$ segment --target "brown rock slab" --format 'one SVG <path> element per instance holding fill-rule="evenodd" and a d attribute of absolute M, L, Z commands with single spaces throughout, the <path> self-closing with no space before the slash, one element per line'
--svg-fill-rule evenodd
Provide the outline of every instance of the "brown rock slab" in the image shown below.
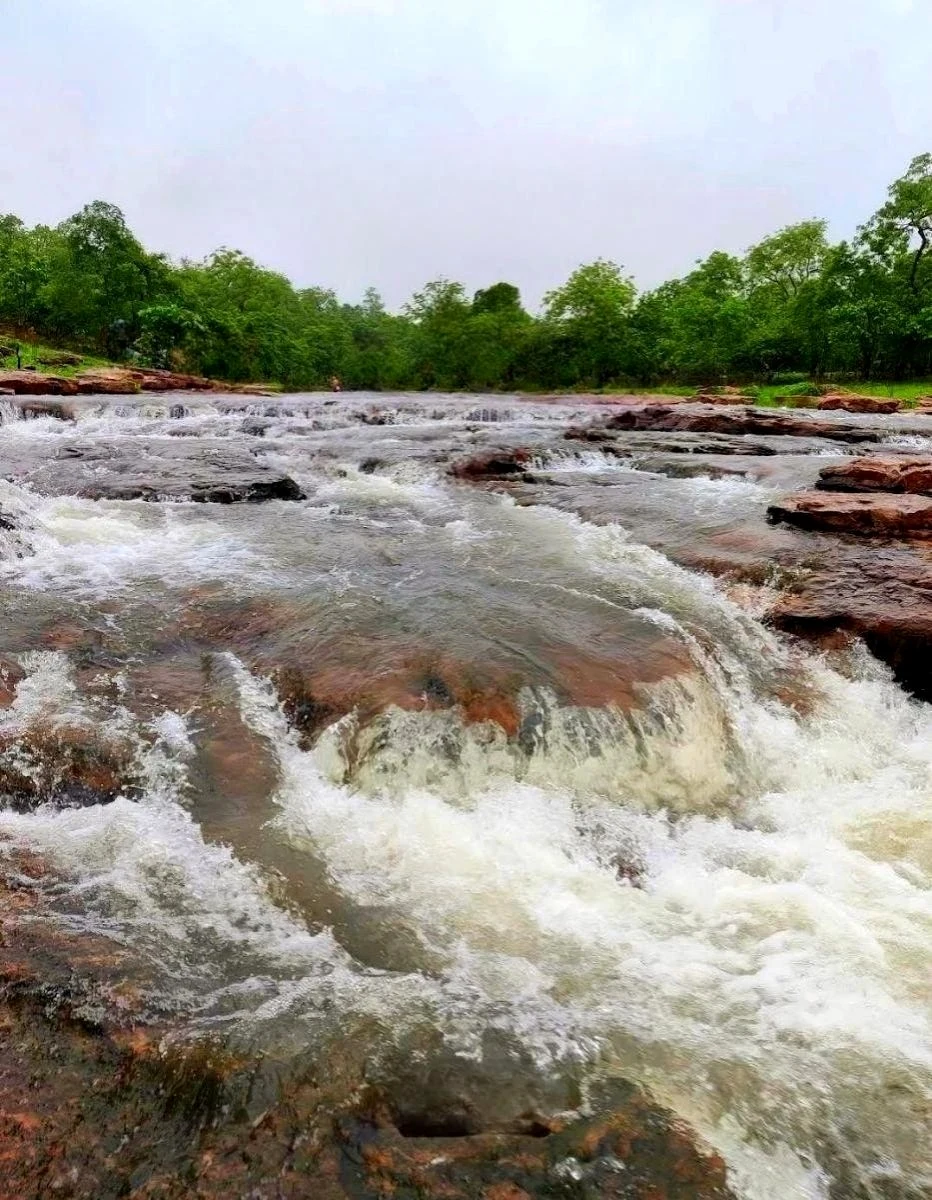
<path fill-rule="evenodd" d="M 932 494 L 932 456 L 919 457 L 887 456 L 878 455 L 873 457 L 857 458 L 845 463 L 824 468 L 821 472 L 817 485 L 818 489 L 847 492 L 883 492 L 921 494 Z"/>
<path fill-rule="evenodd" d="M 851 545 L 839 548 L 844 553 L 826 555 L 821 566 L 801 577 L 792 590 L 780 597 L 768 614 L 768 620 L 780 629 L 831 648 L 847 635 L 861 637 L 873 654 L 889 665 L 900 683 L 923 700 L 932 700 L 932 556 L 927 542 L 909 545 L 885 547 L 871 546 L 869 552 L 857 553 Z"/>
<path fill-rule="evenodd" d="M 885 398 L 867 395 L 862 395 L 846 392 L 835 392 L 824 396 L 818 401 L 818 408 L 822 410 L 841 410 L 854 413 L 888 414 L 898 411 L 900 407 L 900 401 L 894 398 Z"/>
<path fill-rule="evenodd" d="M 695 405 L 653 405 L 621 410 L 610 417 L 605 424 L 607 429 L 667 432 L 690 432 L 821 437 L 848 443 L 878 442 L 882 436 L 878 431 L 850 423 L 792 414 L 784 411 L 750 406 L 722 407 Z"/>
<path fill-rule="evenodd" d="M 18 395 L 74 395 L 78 393 L 78 387 L 74 380 L 32 371 L 2 371 L 0 375 L 0 388 Z"/>
<path fill-rule="evenodd" d="M 877 492 L 854 494 L 827 494 L 823 492 L 808 492 L 792 496 L 768 508 L 768 518 L 789 523 L 803 529 L 886 537 L 926 537 L 932 535 L 932 497 Z"/>

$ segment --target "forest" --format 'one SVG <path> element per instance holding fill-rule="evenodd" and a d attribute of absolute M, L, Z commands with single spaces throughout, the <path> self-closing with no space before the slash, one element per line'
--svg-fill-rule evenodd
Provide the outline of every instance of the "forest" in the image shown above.
<path fill-rule="evenodd" d="M 0 326 L 9 338 L 31 339 L 124 361 L 188 370 L 232 381 L 273 381 L 294 390 L 322 387 L 335 375 L 351 389 L 519 390 L 628 387 L 733 382 L 793 382 L 794 378 L 915 379 L 932 377 L 932 153 L 915 157 L 904 175 L 890 185 L 885 203 L 846 241 L 831 243 L 825 220 L 811 219 L 781 229 L 739 255 L 714 250 L 686 275 L 640 293 L 622 266 L 603 258 L 581 266 L 545 296 L 539 314 L 527 312 L 516 285 L 498 281 L 470 296 L 461 284 L 442 277 L 426 284 L 398 313 L 389 312 L 373 288 L 355 305 L 320 287 L 298 288 L 237 250 L 222 247 L 202 262 L 177 261 L 143 247 L 117 207 L 97 200 L 57 226 L 28 226 L 15 214 L 0 217 Z"/>

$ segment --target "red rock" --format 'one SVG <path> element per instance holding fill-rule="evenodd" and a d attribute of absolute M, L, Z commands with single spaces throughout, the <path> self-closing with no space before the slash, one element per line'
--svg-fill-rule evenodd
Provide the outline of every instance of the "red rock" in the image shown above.
<path fill-rule="evenodd" d="M 111 394 L 126 395 L 138 393 L 141 389 L 142 373 L 122 368 L 96 368 L 78 373 L 76 379 L 78 393 L 82 395 Z"/>
<path fill-rule="evenodd" d="M 791 414 L 784 411 L 749 406 L 718 408 L 708 405 L 669 406 L 664 404 L 622 410 L 612 415 L 604 424 L 607 429 L 667 432 L 708 432 L 738 435 L 749 434 L 812 437 L 824 437 L 843 442 L 878 442 L 882 436 L 877 431 L 849 423 Z"/>
<path fill-rule="evenodd" d="M 932 535 L 932 497 L 883 493 L 879 492 L 855 494 L 827 494 L 823 492 L 810 492 L 792 496 L 768 508 L 769 519 L 790 523 L 806 530 L 821 530 L 862 535 L 894 537 L 922 537 Z"/>
<path fill-rule="evenodd" d="M 821 471 L 817 487 L 823 490 L 854 492 L 878 492 L 932 494 L 932 457 L 878 456 L 854 459 L 842 464 L 825 468 Z"/>
<path fill-rule="evenodd" d="M 67 807 L 110 803 L 120 794 L 131 770 L 131 749 L 103 742 L 85 727 L 51 728 L 41 726 L 3 735 L 0 739 L 0 794 L 8 805 L 19 811 L 28 811 L 43 803 L 52 803 Z"/>
<path fill-rule="evenodd" d="M 768 613 L 768 620 L 781 630 L 813 640 L 828 649 L 839 649 L 852 634 L 863 639 L 872 653 L 890 666 L 899 682 L 922 699 L 932 700 L 932 553 L 927 543 L 915 543 L 907 546 L 871 547 L 869 553 L 859 553 L 849 545 L 823 557 L 817 569 L 799 575 L 792 590 L 782 596 Z"/>
<path fill-rule="evenodd" d="M 26 674 L 18 664 L 7 658 L 0 658 L 0 708 L 7 708 L 11 705 L 16 694 L 16 688 Z"/>
<path fill-rule="evenodd" d="M 78 391 L 78 387 L 74 380 L 30 371 L 0 371 L 0 387 L 17 395 L 75 395 Z"/>
<path fill-rule="evenodd" d="M 854 413 L 883 413 L 887 414 L 895 412 L 900 408 L 900 401 L 894 398 L 887 398 L 843 392 L 834 392 L 822 397 L 818 404 L 818 408 L 822 410 L 842 410 Z"/>
<path fill-rule="evenodd" d="M 204 377 L 166 370 L 150 368 L 138 372 L 142 391 L 151 392 L 174 391 L 196 391 L 217 390 L 220 386 L 216 382 Z"/>

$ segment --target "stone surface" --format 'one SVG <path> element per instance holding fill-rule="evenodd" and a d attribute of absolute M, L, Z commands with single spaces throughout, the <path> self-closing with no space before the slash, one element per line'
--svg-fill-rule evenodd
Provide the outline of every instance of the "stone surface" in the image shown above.
<path fill-rule="evenodd" d="M 291 478 L 260 464 L 251 454 L 218 441 L 135 438 L 116 439 L 106 444 L 76 440 L 57 441 L 51 452 L 31 453 L 20 447 L 7 447 L 0 455 L 0 478 L 28 484 L 43 495 L 75 495 L 89 499 L 192 500 L 202 502 L 225 503 L 302 499 L 303 493 Z"/>
<path fill-rule="evenodd" d="M 773 520 L 786 522 L 808 530 L 821 530 L 862 535 L 894 537 L 926 537 L 932 535 L 932 497 L 875 492 L 855 494 L 812 492 L 788 497 L 779 503 L 768 507 L 768 516 Z"/>
<path fill-rule="evenodd" d="M 0 863 L 0 1200 L 42 1200 L 59 1195 L 81 1200 L 231 1200 L 505 1200 L 573 1198 L 595 1200 L 730 1200 L 725 1164 L 690 1128 L 633 1084 L 613 1080 L 587 1118 L 528 1109 L 500 1123 L 457 1108 L 408 1106 L 404 1084 L 367 1081 L 365 1056 L 346 1046 L 322 1045 L 304 1066 L 229 1051 L 217 1039 L 187 1033 L 178 1017 L 152 1013 L 146 967 L 109 939 L 62 928 L 48 913 L 41 888 L 54 882 L 41 860 L 20 851 Z"/>
<path fill-rule="evenodd" d="M 457 478 L 469 480 L 480 480 L 512 477 L 524 473 L 533 458 L 531 452 L 523 448 L 492 450 L 477 456 L 454 463 L 450 472 Z"/>
<path fill-rule="evenodd" d="M 832 647 L 840 636 L 851 635 L 863 638 L 871 652 L 890 666 L 899 682 L 924 701 L 932 700 L 932 554 L 925 543 L 871 549 L 864 553 L 853 547 L 842 547 L 839 553 L 823 555 L 820 564 L 799 575 L 791 588 L 778 598 L 769 613 L 768 620 L 782 630 Z"/>
<path fill-rule="evenodd" d="M 820 437 L 842 442 L 878 442 L 882 435 L 876 430 L 842 421 L 749 406 L 719 408 L 707 405 L 671 406 L 664 404 L 622 410 L 609 417 L 605 423 L 607 429 L 667 432 L 696 432 L 741 435 L 745 434 Z"/>
<path fill-rule="evenodd" d="M 882 492 L 924 494 L 932 494 L 932 457 L 926 456 L 921 457 L 876 455 L 870 457 L 854 459 L 845 463 L 824 468 L 820 473 L 817 487 L 824 490 L 851 492 Z"/>
<path fill-rule="evenodd" d="M 79 390 L 77 383 L 71 379 L 22 370 L 24 371 L 0 371 L 0 387 L 17 395 L 77 395 Z"/>
<path fill-rule="evenodd" d="M 843 392 L 836 392 L 824 396 L 819 400 L 818 408 L 825 411 L 840 410 L 855 413 L 889 414 L 900 410 L 900 401 L 893 398 L 887 398 Z"/>
<path fill-rule="evenodd" d="M 46 803 L 65 808 L 111 803 L 126 788 L 132 777 L 132 753 L 129 747 L 106 741 L 86 726 L 50 727 L 41 725 L 0 735 L 0 805 L 24 812 Z"/>

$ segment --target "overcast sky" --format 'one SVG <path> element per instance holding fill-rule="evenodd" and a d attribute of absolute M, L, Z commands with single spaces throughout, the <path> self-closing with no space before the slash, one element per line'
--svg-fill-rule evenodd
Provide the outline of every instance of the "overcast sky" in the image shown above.
<path fill-rule="evenodd" d="M 742 250 L 779 225 L 816 215 L 828 217 L 834 235 L 845 236 L 881 203 L 887 185 L 917 152 L 932 150 L 932 0 L 138 0 L 2 0 L 4 60 L 0 78 L 5 146 L 0 158 L 1 206 L 29 222 L 56 222 L 94 198 L 116 202 L 147 246 L 198 259 L 219 245 L 236 246 L 303 285 L 320 284 L 354 300 L 372 283 L 394 307 L 426 280 L 442 274 L 476 288 L 503 278 L 517 282 L 531 305 L 580 263 L 601 255 L 622 262 L 642 288 L 684 271 L 712 249 Z"/>

